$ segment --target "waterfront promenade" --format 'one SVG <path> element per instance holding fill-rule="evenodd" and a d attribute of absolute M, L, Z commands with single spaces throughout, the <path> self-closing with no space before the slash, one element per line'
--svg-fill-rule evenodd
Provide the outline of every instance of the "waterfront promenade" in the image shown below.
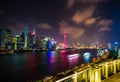
<path fill-rule="evenodd" d="M 102 82 L 120 82 L 120 72 L 118 73 L 117 73 L 114 75 L 113 75 L 106 79 L 102 80 Z"/>
<path fill-rule="evenodd" d="M 53 77 L 53 78 L 51 77 L 44 79 L 44 82 L 49 82 L 47 81 L 52 82 L 65 82 L 63 81 L 72 82 L 120 82 L 119 75 L 120 77 L 120 60 L 119 58 L 115 60 L 109 60 L 103 61 L 99 63 L 93 63 L 86 65 L 81 66 L 74 70 L 73 69 L 73 73 L 67 76 L 67 74 L 65 73 L 62 75 L 60 76 L 63 78 L 58 78 L 58 79 Z M 112 75 L 114 76 L 111 76 Z"/>

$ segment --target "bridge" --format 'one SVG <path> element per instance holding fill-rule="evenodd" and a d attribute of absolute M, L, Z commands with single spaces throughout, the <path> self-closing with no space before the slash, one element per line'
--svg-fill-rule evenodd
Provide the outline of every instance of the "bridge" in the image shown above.
<path fill-rule="evenodd" d="M 63 77 L 59 78 L 61 77 L 57 78 L 57 76 L 55 77 L 49 77 L 49 81 L 48 79 L 43 81 L 46 82 L 106 82 L 106 81 L 108 78 L 109 77 L 112 75 L 114 75 L 118 72 L 120 71 L 120 59 L 115 59 L 117 60 L 107 60 L 99 63 L 95 63 L 87 65 L 85 65 L 78 67 L 75 68 L 72 74 L 67 75 L 66 76 L 64 72 Z M 41 82 L 40 80 L 36 82 Z M 119 74 L 120 76 L 120 73 L 118 73 Z"/>

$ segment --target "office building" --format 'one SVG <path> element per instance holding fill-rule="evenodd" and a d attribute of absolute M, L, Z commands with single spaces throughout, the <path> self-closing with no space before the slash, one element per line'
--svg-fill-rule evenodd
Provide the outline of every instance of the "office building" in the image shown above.
<path fill-rule="evenodd" d="M 0 28 L 0 49 L 2 46 L 2 37 L 3 31 L 2 33 L 2 28 Z"/>

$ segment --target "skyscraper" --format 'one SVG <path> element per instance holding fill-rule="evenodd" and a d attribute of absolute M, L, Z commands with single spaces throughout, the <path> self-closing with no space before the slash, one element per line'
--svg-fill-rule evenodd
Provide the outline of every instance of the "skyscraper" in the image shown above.
<path fill-rule="evenodd" d="M 35 44 L 36 36 L 36 30 L 34 29 L 32 33 L 33 37 L 33 44 Z"/>
<path fill-rule="evenodd" d="M 29 32 L 28 35 L 28 45 L 26 45 L 30 48 L 33 48 L 34 44 L 33 46 L 34 39 L 34 35 L 33 32 Z"/>
<path fill-rule="evenodd" d="M 0 28 L 0 48 L 2 45 L 2 28 Z"/>
<path fill-rule="evenodd" d="M 11 49 L 12 36 L 12 31 L 10 29 L 6 29 L 5 32 L 4 38 L 5 46 L 6 49 Z"/>
<path fill-rule="evenodd" d="M 111 50 L 112 48 L 112 47 L 111 43 L 108 43 L 108 49 Z"/>
<path fill-rule="evenodd" d="M 24 32 L 25 38 L 24 45 L 24 49 L 27 49 L 28 45 L 27 47 L 28 41 L 28 36 L 27 38 L 29 31 L 28 27 L 25 27 Z"/>

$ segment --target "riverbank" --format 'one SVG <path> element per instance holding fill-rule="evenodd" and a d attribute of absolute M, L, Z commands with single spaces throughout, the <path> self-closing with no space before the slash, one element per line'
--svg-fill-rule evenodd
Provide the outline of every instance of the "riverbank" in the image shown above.
<path fill-rule="evenodd" d="M 90 82 L 88 81 L 93 82 L 100 82 L 102 81 L 100 80 L 104 80 L 102 82 L 119 82 L 120 81 L 119 76 L 118 77 L 116 74 L 117 72 L 120 76 L 120 60 L 119 58 L 115 60 L 108 59 L 104 61 L 100 62 L 92 63 L 84 65 L 84 64 L 80 66 L 78 66 L 74 68 L 71 70 L 67 70 L 64 72 L 59 73 L 55 76 L 48 76 L 43 79 L 44 80 L 39 80 L 35 82 L 58 82 L 67 81 L 71 81 L 75 82 L 79 81 L 82 82 L 80 81 Z M 114 78 L 116 75 L 117 77 L 118 78 Z M 115 74 L 114 76 L 110 76 L 114 74 Z M 111 77 L 110 78 L 110 79 L 107 78 Z M 111 79 L 112 81 L 109 80 Z"/>

